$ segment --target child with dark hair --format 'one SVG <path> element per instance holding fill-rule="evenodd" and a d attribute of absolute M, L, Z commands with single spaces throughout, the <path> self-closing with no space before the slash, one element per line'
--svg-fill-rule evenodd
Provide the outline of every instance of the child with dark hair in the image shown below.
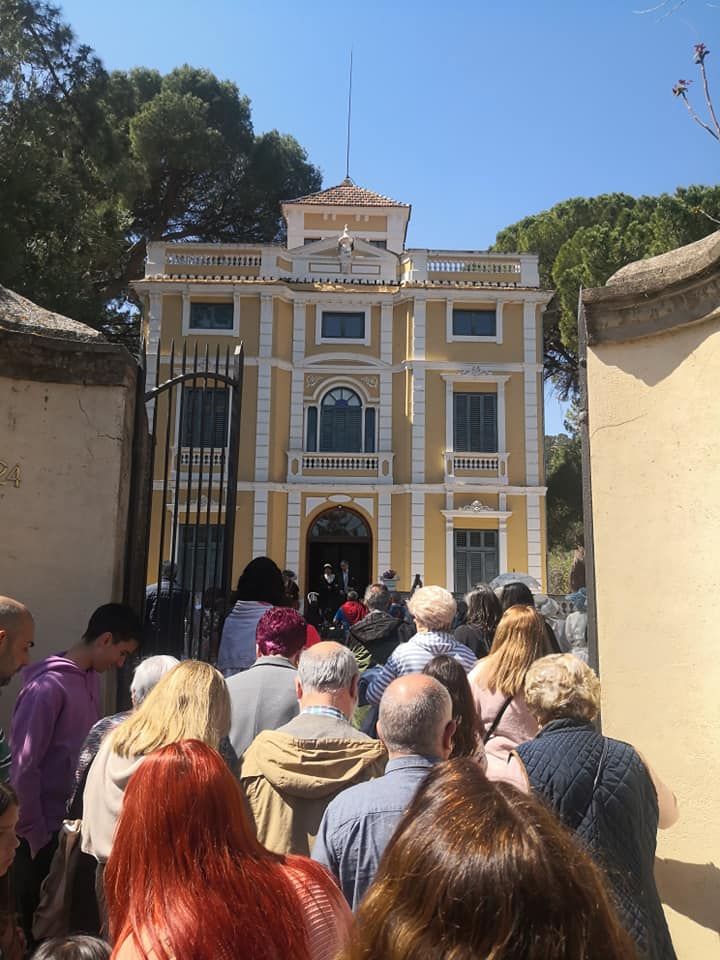
<path fill-rule="evenodd" d="M 109 960 L 111 953 L 111 947 L 106 942 L 95 937 L 84 935 L 75 935 L 64 937 L 58 937 L 45 941 L 32 956 L 32 960 Z"/>

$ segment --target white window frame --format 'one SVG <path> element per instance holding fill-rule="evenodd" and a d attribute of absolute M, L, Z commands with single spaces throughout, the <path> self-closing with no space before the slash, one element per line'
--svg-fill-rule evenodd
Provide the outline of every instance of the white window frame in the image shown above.
<path fill-rule="evenodd" d="M 337 305 L 319 302 L 315 304 L 316 311 L 315 345 L 330 344 L 337 345 L 341 344 L 369 346 L 371 342 L 371 305 L 344 303 Z M 363 338 L 322 337 L 322 316 L 323 310 L 335 313 L 364 313 L 364 328 L 365 334 Z"/>
<path fill-rule="evenodd" d="M 216 329 L 196 328 L 191 326 L 191 302 L 203 303 L 220 302 L 226 303 L 230 301 L 220 296 L 208 296 L 208 294 L 186 292 L 182 294 L 182 336 L 240 337 L 240 294 L 238 290 L 232 293 L 233 315 L 233 324 L 232 329 Z"/>
<path fill-rule="evenodd" d="M 479 336 L 457 335 L 453 334 L 453 310 L 456 304 L 449 297 L 446 301 L 446 337 L 448 342 L 492 343 L 503 344 L 503 313 L 504 301 L 498 300 L 494 303 L 496 318 L 496 331 L 494 336 Z M 458 309 L 474 309 L 467 305 L 469 301 L 460 299 Z M 489 301 L 478 302 L 475 309 L 485 309 L 484 305 Z"/>
<path fill-rule="evenodd" d="M 498 451 L 468 451 L 468 453 L 478 452 L 496 453 L 502 456 L 507 454 L 505 386 L 510 379 L 509 375 L 502 376 L 468 377 L 461 374 L 455 375 L 443 375 L 446 385 L 446 429 L 445 452 L 454 454 L 454 402 L 455 384 L 459 383 L 480 388 L 476 392 L 482 392 L 482 385 L 491 383 L 496 385 L 497 395 L 497 425 Z"/>
<path fill-rule="evenodd" d="M 365 453 L 366 429 L 366 421 L 365 414 L 368 409 L 373 409 L 375 413 L 375 452 L 367 455 L 377 455 L 379 451 L 379 427 L 380 405 L 376 402 L 370 402 L 356 386 L 343 383 L 333 385 L 324 390 L 317 396 L 305 402 L 303 413 L 303 424 L 302 453 L 309 453 L 328 454 L 335 453 L 356 453 L 361 454 Z M 362 451 L 320 451 L 319 447 L 321 423 L 322 400 L 326 395 L 339 388 L 348 389 L 357 394 L 361 401 Z M 315 407 L 317 411 L 316 438 L 316 451 L 307 451 L 308 412 L 310 407 Z"/>

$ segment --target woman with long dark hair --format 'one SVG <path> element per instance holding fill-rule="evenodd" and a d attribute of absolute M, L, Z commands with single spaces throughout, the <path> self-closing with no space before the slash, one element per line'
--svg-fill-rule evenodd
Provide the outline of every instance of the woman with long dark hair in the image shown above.
<path fill-rule="evenodd" d="M 479 659 L 488 655 L 494 638 L 495 631 L 503 612 L 500 602 L 495 593 L 487 584 L 479 584 L 467 596 L 467 614 L 464 622 L 455 629 L 455 638 L 470 648 Z"/>
<path fill-rule="evenodd" d="M 456 725 L 450 759 L 465 757 L 475 759 L 490 780 L 509 782 L 524 792 L 529 792 L 529 782 L 523 766 L 512 753 L 497 757 L 493 752 L 486 752 L 482 738 L 482 730 L 469 681 L 462 665 L 451 656 L 441 655 L 431 659 L 422 672 L 436 679 L 448 690 L 452 701 L 453 717 Z"/>
<path fill-rule="evenodd" d="M 269 557 L 257 557 L 246 566 L 238 581 L 233 598 L 233 606 L 224 623 L 219 648 L 217 666 L 226 678 L 252 666 L 256 658 L 255 634 L 258 621 L 270 607 L 280 607 L 288 605 L 285 579 L 279 567 Z"/>
<path fill-rule="evenodd" d="M 323 867 L 304 857 L 273 854 L 258 842 L 247 818 L 239 785 L 217 752 L 199 741 L 187 740 L 168 745 L 149 756 L 129 782 L 115 840 L 104 878 L 111 933 L 117 960 L 229 960 L 242 956 L 259 960 L 332 960 L 344 944 L 352 921 L 349 909 L 335 883 Z"/>
<path fill-rule="evenodd" d="M 442 960 L 491 957 L 495 960 L 636 960 L 635 949 L 616 918 L 600 871 L 544 804 L 504 784 L 490 784 L 475 761 L 460 758 L 433 766 L 387 846 L 378 873 L 359 908 L 356 934 L 341 960 Z"/>

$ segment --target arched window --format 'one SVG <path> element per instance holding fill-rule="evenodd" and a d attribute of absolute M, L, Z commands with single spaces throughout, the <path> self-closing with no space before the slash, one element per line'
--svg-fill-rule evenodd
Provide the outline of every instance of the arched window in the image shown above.
<path fill-rule="evenodd" d="M 320 408 L 320 437 L 319 450 L 325 452 L 361 452 L 363 448 L 363 427 L 362 404 L 359 396 L 349 388 L 339 387 L 332 390 L 323 397 Z"/>
<path fill-rule="evenodd" d="M 376 447 L 377 415 L 376 408 L 372 406 L 363 407 L 362 400 L 356 392 L 347 387 L 338 387 L 326 393 L 319 406 L 312 405 L 306 408 L 305 427 L 305 451 L 310 452 L 355 452 L 376 453 Z"/>

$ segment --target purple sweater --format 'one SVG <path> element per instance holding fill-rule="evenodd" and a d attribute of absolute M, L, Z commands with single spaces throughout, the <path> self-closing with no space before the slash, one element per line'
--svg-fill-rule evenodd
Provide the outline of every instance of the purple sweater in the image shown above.
<path fill-rule="evenodd" d="M 73 790 L 73 778 L 83 743 L 90 729 L 100 717 L 99 675 L 94 671 L 84 671 L 63 655 L 49 657 L 23 670 L 23 685 L 14 708 L 10 736 L 12 751 L 11 781 L 19 796 L 20 810 L 17 833 L 29 843 L 33 856 L 48 843 L 63 821 L 67 801 Z"/>

